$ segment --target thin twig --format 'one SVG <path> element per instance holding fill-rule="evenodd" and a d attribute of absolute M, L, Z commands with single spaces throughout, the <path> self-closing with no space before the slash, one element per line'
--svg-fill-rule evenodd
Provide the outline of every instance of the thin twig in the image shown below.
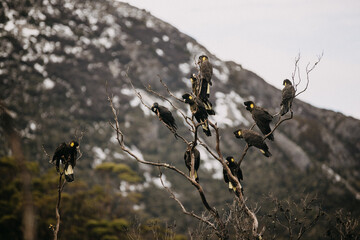
<path fill-rule="evenodd" d="M 292 73 L 292 82 L 295 89 L 296 90 L 298 85 L 300 84 L 301 80 L 301 78 L 299 74 L 298 76 L 299 81 L 297 84 L 295 81 L 295 76 L 297 73 L 298 75 L 300 71 L 299 69 L 299 65 L 300 57 L 301 59 L 300 52 L 296 58 L 295 56 L 295 60 L 294 69 Z"/>
<path fill-rule="evenodd" d="M 240 158 L 238 162 L 238 166 L 240 167 L 243 160 L 249 148 L 249 146 L 247 143 Z"/>
<path fill-rule="evenodd" d="M 310 76 L 309 78 L 310 73 L 314 70 L 317 65 L 321 60 L 323 56 L 324 53 L 322 51 L 322 54 L 318 56 L 318 59 L 309 69 L 310 63 L 307 64 L 306 70 L 306 74 L 307 82 L 305 88 L 301 91 L 294 96 L 296 97 L 306 91 L 308 87 L 310 80 Z"/>
<path fill-rule="evenodd" d="M 197 215 L 193 212 L 188 212 L 182 203 L 175 195 L 170 188 L 166 187 L 162 179 L 162 173 L 160 168 L 158 168 L 159 172 L 159 178 L 161 182 L 162 185 L 171 196 L 171 198 L 175 200 L 181 208 L 184 214 L 191 216 L 203 222 L 212 228 L 216 231 L 217 231 L 217 229 L 215 225 L 209 221 Z"/>
<path fill-rule="evenodd" d="M 270 131 L 272 132 L 270 132 L 263 137 L 263 141 L 264 141 L 284 122 L 292 119 L 293 117 L 293 112 L 290 108 L 290 116 L 287 118 L 281 119 L 281 116 L 280 116 L 278 121 L 275 125 L 273 129 Z"/>

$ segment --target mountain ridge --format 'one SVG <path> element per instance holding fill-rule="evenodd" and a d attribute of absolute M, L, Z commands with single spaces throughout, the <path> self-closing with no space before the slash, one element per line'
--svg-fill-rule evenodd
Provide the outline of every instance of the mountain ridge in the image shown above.
<path fill-rule="evenodd" d="M 0 20 L 1 45 L 5 50 L 1 55 L 0 76 L 3 80 L 0 89 L 3 94 L 1 98 L 11 110 L 17 114 L 16 126 L 22 135 L 29 159 L 39 162 L 43 171 L 51 167 L 44 165 L 42 145 L 49 149 L 55 149 L 57 144 L 73 137 L 75 130 L 86 129 L 82 147 L 84 155 L 77 168 L 79 178 L 86 178 L 100 162 L 125 162 L 151 183 L 157 174 L 155 170 L 141 169 L 120 151 L 114 139 L 114 132 L 107 123 L 113 118 L 107 101 L 106 84 L 113 95 L 113 99 L 119 114 L 119 120 L 126 136 L 128 146 L 141 154 L 143 158 L 155 161 L 162 159 L 184 169 L 182 157 L 184 148 L 147 108 L 143 108 L 128 83 L 129 77 L 150 106 L 155 101 L 163 102 L 143 89 L 150 83 L 152 89 L 168 96 L 159 79 L 160 77 L 176 95 L 191 91 L 189 77 L 196 70 L 195 59 L 202 54 L 208 55 L 214 67 L 213 84 L 210 98 L 217 114 L 209 120 L 217 122 L 221 130 L 223 154 L 240 155 L 244 143 L 234 139 L 232 132 L 237 127 L 248 127 L 252 122 L 251 116 L 244 108 L 243 101 L 252 100 L 273 114 L 280 109 L 281 91 L 267 83 L 256 74 L 231 61 L 223 62 L 190 37 L 157 18 L 126 3 L 107 1 L 101 3 L 89 1 L 55 1 L 44 1 L 40 4 L 17 5 L 10 1 L 3 2 Z M 294 118 L 280 126 L 275 132 L 275 142 L 268 144 L 274 156 L 266 161 L 252 148 L 244 161 L 244 186 L 250 199 L 256 199 L 271 190 L 281 195 L 287 191 L 294 192 L 294 186 L 289 186 L 293 175 L 297 179 L 316 178 L 320 183 L 306 182 L 302 186 L 311 193 L 320 191 L 324 197 L 330 192 L 337 203 L 344 200 L 350 210 L 359 200 L 360 182 L 360 121 L 329 110 L 319 109 L 295 98 L 293 105 Z M 202 151 L 202 168 L 199 173 L 201 181 L 209 192 L 216 193 L 222 190 L 223 183 L 219 181 L 222 169 L 218 162 L 213 162 Z M 183 197 L 191 189 L 178 187 L 176 177 L 164 172 L 167 179 Z M 222 201 L 231 199 L 231 195 L 211 198 L 215 205 L 221 205 Z M 5 156 L 9 154 L 5 140 L 2 136 L 0 153 Z M 189 113 L 187 106 L 176 102 L 177 106 L 185 112 Z M 203 138 L 210 146 L 214 147 L 214 139 Z M 276 186 L 269 186 L 267 177 L 271 177 Z M 146 199 L 143 205 L 152 206 L 151 199 Z M 183 134 L 187 134 L 186 128 L 182 126 L 178 130 Z M 186 206 L 191 206 L 191 200 L 186 200 Z M 179 117 L 175 116 L 177 123 L 181 122 Z M 148 210 L 155 215 L 154 210 Z"/>

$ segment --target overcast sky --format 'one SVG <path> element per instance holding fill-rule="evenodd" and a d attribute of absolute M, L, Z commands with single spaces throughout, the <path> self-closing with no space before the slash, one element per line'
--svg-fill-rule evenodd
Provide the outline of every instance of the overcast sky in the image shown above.
<path fill-rule="evenodd" d="M 310 76 L 311 80 L 308 90 L 299 98 L 315 106 L 341 112 L 360 119 L 360 0 L 225 0 L 181 0 L 177 1 L 163 0 L 127 0 L 130 4 L 139 8 L 145 9 L 155 16 L 169 23 L 195 39 L 222 60 L 231 60 L 256 73 L 269 83 L 281 90 L 283 79 L 290 78 L 294 67 L 294 59 L 300 52 L 301 56 L 300 66 L 304 71 L 307 63 L 314 63 L 322 52 L 324 53 L 322 60 Z"/>

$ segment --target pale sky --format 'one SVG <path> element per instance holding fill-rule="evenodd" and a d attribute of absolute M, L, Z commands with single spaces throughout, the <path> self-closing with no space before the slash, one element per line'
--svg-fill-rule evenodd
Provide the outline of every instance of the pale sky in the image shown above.
<path fill-rule="evenodd" d="M 222 60 L 231 60 L 256 73 L 269 83 L 281 90 L 283 79 L 290 78 L 294 67 L 294 59 L 300 52 L 301 56 L 300 66 L 304 71 L 307 63 L 314 63 L 322 52 L 324 53 L 322 60 L 310 76 L 311 80 L 308 90 L 302 94 L 299 98 L 317 107 L 334 110 L 360 119 L 360 0 L 232 0 L 183 0 L 179 1 L 161 0 L 127 0 L 129 4 L 148 11 L 153 15 L 171 24 L 184 33 L 192 37 Z M 303 82 L 306 77 L 303 72 Z"/>

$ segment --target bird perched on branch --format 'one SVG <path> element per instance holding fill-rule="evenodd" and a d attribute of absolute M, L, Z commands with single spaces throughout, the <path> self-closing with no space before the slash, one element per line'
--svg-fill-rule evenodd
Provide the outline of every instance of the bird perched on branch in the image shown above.
<path fill-rule="evenodd" d="M 184 158 L 185 164 L 189 171 L 189 174 L 190 178 L 193 178 L 191 174 L 191 153 L 195 154 L 194 155 L 194 173 L 195 181 L 199 183 L 199 179 L 197 171 L 198 171 L 200 164 L 200 153 L 194 146 L 193 150 L 191 145 L 185 152 L 184 154 Z"/>
<path fill-rule="evenodd" d="M 175 122 L 175 120 L 170 111 L 165 107 L 160 105 L 156 102 L 155 102 L 151 108 L 151 109 L 159 118 L 162 121 L 171 128 L 173 132 L 176 132 L 177 128 L 177 126 Z"/>
<path fill-rule="evenodd" d="M 263 137 L 258 133 L 252 130 L 241 129 L 234 131 L 236 138 L 243 138 L 249 146 L 253 146 L 260 149 L 261 152 L 264 156 L 269 157 L 272 155 L 269 151 L 268 147 L 264 141 L 263 142 Z"/>
<path fill-rule="evenodd" d="M 77 156 L 77 152 L 79 148 L 79 143 L 75 141 L 71 141 L 69 144 L 63 143 L 58 146 L 53 156 L 51 163 L 56 163 L 56 169 L 59 173 L 60 162 L 65 165 L 64 170 L 65 178 L 67 182 L 71 182 L 74 181 L 74 168 L 76 164 Z"/>
<path fill-rule="evenodd" d="M 282 117 L 284 115 L 291 109 L 293 100 L 295 96 L 295 90 L 290 80 L 286 79 L 283 82 L 284 87 L 282 90 L 282 98 L 281 105 L 280 103 L 281 108 L 280 113 Z"/>
<path fill-rule="evenodd" d="M 208 114 L 211 115 L 215 115 L 215 112 L 212 107 L 212 104 L 208 98 L 208 97 L 206 94 L 201 97 L 199 95 L 199 82 L 195 74 L 192 74 L 190 78 L 192 85 L 192 92 L 194 95 L 195 96 L 200 98 L 200 99 L 203 103 Z"/>
<path fill-rule="evenodd" d="M 182 96 L 182 97 L 184 100 L 184 102 L 190 105 L 190 109 L 193 116 L 194 116 L 198 123 L 201 123 L 204 132 L 207 136 L 211 136 L 211 133 L 209 128 L 208 119 L 208 114 L 202 101 L 195 97 L 190 94 L 187 93 Z"/>
<path fill-rule="evenodd" d="M 225 161 L 227 165 L 230 169 L 233 176 L 237 177 L 238 181 L 243 180 L 243 176 L 241 168 L 238 165 L 235 161 L 235 160 L 232 156 L 228 156 Z M 227 172 L 225 168 L 224 167 L 223 172 L 224 181 L 229 184 L 229 191 L 232 191 L 236 192 L 236 183 L 230 179 Z M 241 190 L 243 193 L 243 189 L 240 183 Z"/>
<path fill-rule="evenodd" d="M 250 111 L 254 120 L 256 124 L 264 135 L 266 135 L 270 133 L 271 132 L 270 123 L 272 122 L 273 116 L 266 111 L 265 109 L 255 105 L 254 102 L 250 101 L 243 102 L 246 107 L 246 110 Z M 274 141 L 274 137 L 271 133 L 268 137 L 268 139 Z"/>
<path fill-rule="evenodd" d="M 212 79 L 213 71 L 213 67 L 208 58 L 206 55 L 201 55 L 199 58 L 198 63 L 200 67 L 200 90 L 199 97 L 202 98 L 200 99 L 209 98 L 210 94 L 210 87 L 212 84 L 211 77 Z"/>

